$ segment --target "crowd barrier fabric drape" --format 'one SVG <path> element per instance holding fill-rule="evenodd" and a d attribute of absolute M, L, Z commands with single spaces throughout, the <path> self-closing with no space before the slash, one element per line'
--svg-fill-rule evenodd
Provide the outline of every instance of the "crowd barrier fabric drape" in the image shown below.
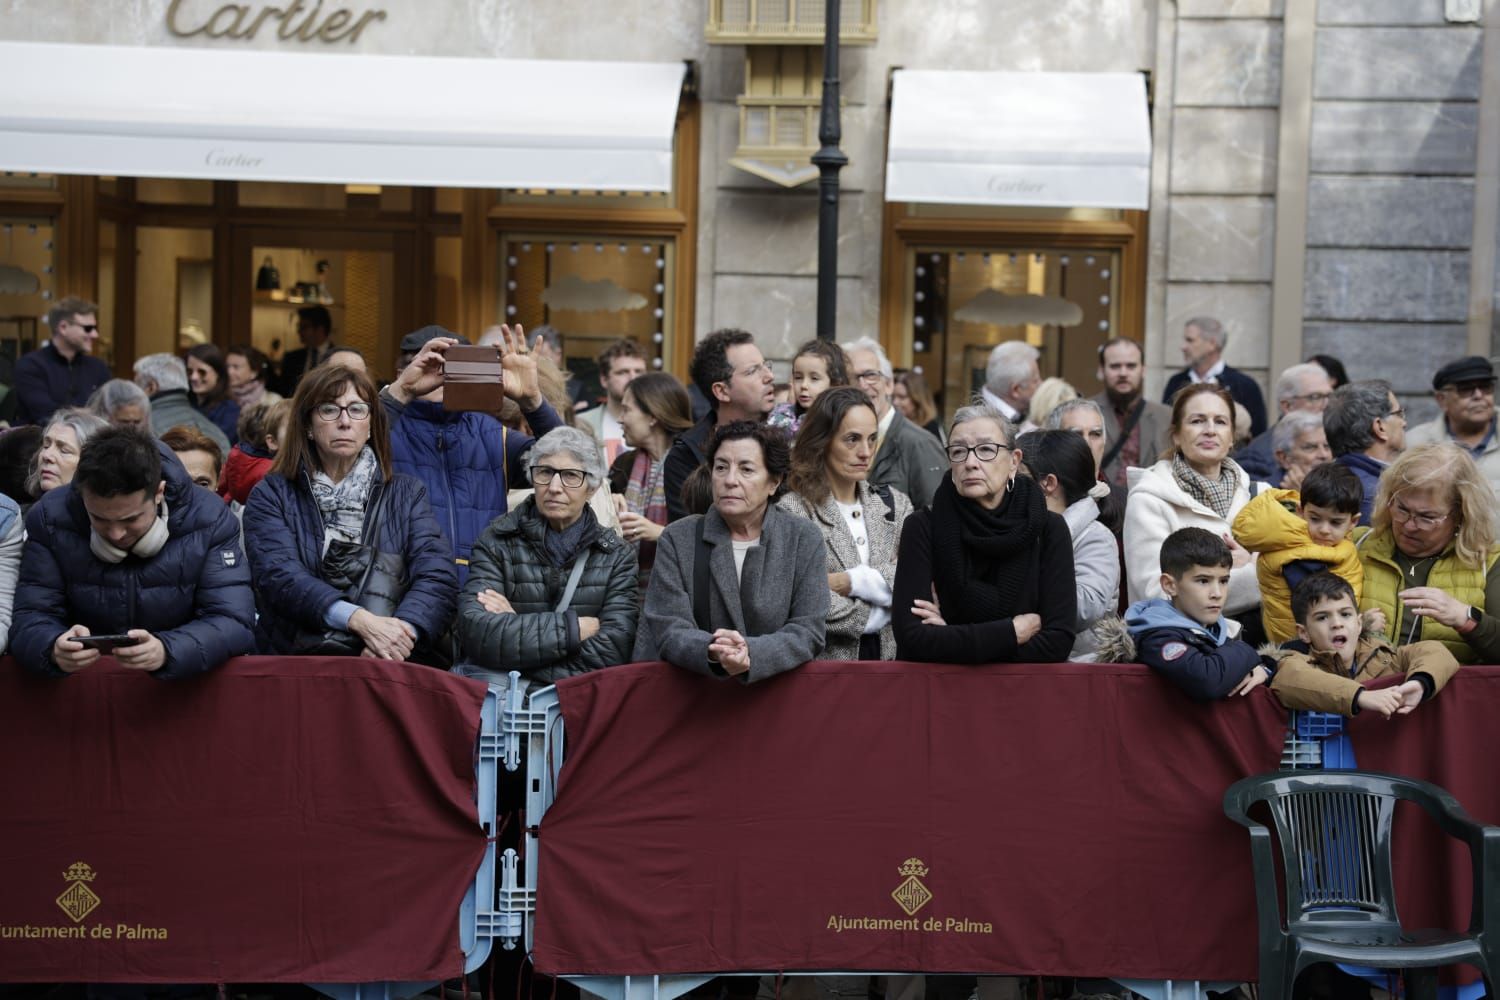
<path fill-rule="evenodd" d="M 10 659 L 0 664 L 0 893 L 0 978 L 6 981 L 215 982 L 438 980 L 461 972 L 457 908 L 486 848 L 474 801 L 474 753 L 484 686 L 443 672 L 370 660 L 241 658 L 201 677 L 164 683 L 108 661 L 60 681 L 27 675 Z"/>
<path fill-rule="evenodd" d="M 1142 667 L 1076 664 L 969 667 L 899 663 L 816 663 L 751 688 L 658 665 L 636 665 L 571 678 L 558 685 L 568 744 L 556 801 L 541 823 L 534 960 L 545 973 L 627 974 L 826 969 L 1084 975 L 1241 981 L 1257 977 L 1253 886 L 1246 832 L 1223 816 L 1222 795 L 1232 781 L 1278 767 L 1287 715 L 1268 692 L 1209 705 L 1197 705 Z M 1358 719 L 1353 734 L 1361 762 L 1449 785 L 1479 820 L 1500 822 L 1500 790 L 1492 777 L 1500 670 L 1465 669 L 1435 702 L 1396 722 Z M 1451 876 L 1436 883 L 1421 869 L 1400 878 L 1404 913 L 1467 924 L 1467 861 L 1450 850 Z"/>

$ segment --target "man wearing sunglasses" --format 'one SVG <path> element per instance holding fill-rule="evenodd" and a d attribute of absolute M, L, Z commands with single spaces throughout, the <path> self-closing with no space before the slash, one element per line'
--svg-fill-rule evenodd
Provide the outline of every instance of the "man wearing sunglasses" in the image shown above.
<path fill-rule="evenodd" d="M 61 300 L 48 312 L 47 323 L 51 333 L 49 342 L 24 356 L 16 363 L 13 387 L 18 399 L 16 418 L 18 424 L 44 424 L 55 410 L 62 407 L 84 405 L 94 390 L 112 377 L 109 368 L 102 360 L 90 356 L 93 346 L 98 337 L 97 305 L 80 298 L 70 296 Z"/>
<path fill-rule="evenodd" d="M 1496 433 L 1496 373 L 1489 359 L 1479 356 L 1470 356 L 1451 362 L 1439 369 L 1432 381 L 1435 397 L 1442 412 L 1436 419 L 1411 428 L 1407 435 L 1407 446 L 1450 440 L 1468 450 L 1482 472 L 1496 490 L 1500 492 L 1500 440 Z"/>

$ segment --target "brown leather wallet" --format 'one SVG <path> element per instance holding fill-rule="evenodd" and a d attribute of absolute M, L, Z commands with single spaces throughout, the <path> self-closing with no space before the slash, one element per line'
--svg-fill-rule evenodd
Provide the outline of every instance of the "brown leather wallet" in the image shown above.
<path fill-rule="evenodd" d="M 444 354 L 443 407 L 450 411 L 476 411 L 494 414 L 499 411 L 504 401 L 503 373 L 498 346 L 452 345 Z"/>

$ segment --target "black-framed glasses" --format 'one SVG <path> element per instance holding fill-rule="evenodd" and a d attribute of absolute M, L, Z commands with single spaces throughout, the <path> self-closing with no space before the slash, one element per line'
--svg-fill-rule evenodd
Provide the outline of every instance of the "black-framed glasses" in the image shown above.
<path fill-rule="evenodd" d="M 89 333 L 97 332 L 99 328 L 97 323 L 88 324 L 78 323 L 75 322 L 74 325 Z"/>
<path fill-rule="evenodd" d="M 973 446 L 951 445 L 946 448 L 946 453 L 950 464 L 960 464 L 966 461 L 971 453 L 978 457 L 981 462 L 989 462 L 994 461 L 1002 450 L 1002 446 L 991 442 L 985 442 Z"/>
<path fill-rule="evenodd" d="M 1459 398 L 1463 398 L 1473 395 L 1494 395 L 1496 390 L 1496 380 L 1490 379 L 1451 384 L 1443 387 L 1443 391 L 1448 392 Z"/>
<path fill-rule="evenodd" d="M 1399 418 L 1404 422 L 1406 419 L 1406 412 L 1404 407 L 1399 407 L 1387 413 L 1386 418 Z"/>
<path fill-rule="evenodd" d="M 331 402 L 320 404 L 313 411 L 319 419 L 325 422 L 334 422 L 340 419 L 341 415 L 347 415 L 351 421 L 359 422 L 368 419 L 371 413 L 371 406 L 367 403 L 360 401 L 343 406 Z"/>
<path fill-rule="evenodd" d="M 532 468 L 531 473 L 532 482 L 536 486 L 545 486 L 550 484 L 554 477 L 559 477 L 566 488 L 575 489 L 584 485 L 586 478 L 586 471 L 581 469 L 560 469 L 540 465 Z"/>

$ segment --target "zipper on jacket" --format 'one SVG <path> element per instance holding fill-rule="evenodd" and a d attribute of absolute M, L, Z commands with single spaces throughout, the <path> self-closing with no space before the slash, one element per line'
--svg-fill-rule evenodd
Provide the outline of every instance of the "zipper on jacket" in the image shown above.
<path fill-rule="evenodd" d="M 446 445 L 446 431 L 440 426 L 438 437 L 438 448 L 442 456 L 442 467 L 447 495 L 446 502 L 450 530 L 448 538 L 453 549 L 453 555 L 455 559 L 459 558 L 459 541 L 456 529 L 456 519 L 455 510 L 456 496 L 448 463 L 448 451 Z"/>

